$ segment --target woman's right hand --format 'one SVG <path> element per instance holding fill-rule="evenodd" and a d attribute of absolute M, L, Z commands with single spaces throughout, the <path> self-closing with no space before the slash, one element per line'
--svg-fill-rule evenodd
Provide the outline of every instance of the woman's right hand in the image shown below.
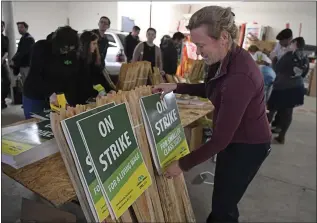
<path fill-rule="evenodd" d="M 160 84 L 153 86 L 152 91 L 152 93 L 159 93 L 163 94 L 161 95 L 161 99 L 164 98 L 165 95 L 176 90 L 177 86 L 177 84 L 171 83 L 163 83 L 161 84 Z"/>

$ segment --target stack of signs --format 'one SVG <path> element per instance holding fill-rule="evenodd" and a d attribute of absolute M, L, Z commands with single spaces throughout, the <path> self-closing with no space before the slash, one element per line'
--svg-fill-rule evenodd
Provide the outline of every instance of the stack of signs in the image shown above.
<path fill-rule="evenodd" d="M 62 125 L 64 130 L 74 143 L 71 147 L 74 159 L 80 167 L 79 175 L 86 179 L 82 182 L 87 184 L 88 192 L 95 205 L 94 208 L 98 214 L 97 222 L 101 222 L 106 215 L 101 215 L 106 208 L 101 206 L 106 203 L 112 218 L 119 218 L 152 183 L 150 175 L 147 169 L 137 143 L 125 104 L 116 105 L 110 104 L 89 111 L 64 121 Z M 96 197 L 94 192 L 102 192 Z M 94 172 L 95 176 L 89 178 Z"/>
<path fill-rule="evenodd" d="M 17 169 L 21 168 L 25 166 L 38 161 L 48 156 L 58 152 L 58 148 L 54 139 L 53 133 L 51 129 L 50 121 L 46 120 L 38 123 L 33 123 L 29 125 L 22 125 L 15 128 L 10 127 L 8 128 L 3 128 L 2 134 L 2 162 L 3 162 Z"/>
<path fill-rule="evenodd" d="M 77 125 L 77 121 L 103 110 L 114 106 L 114 103 L 111 103 L 88 111 L 64 120 L 61 122 L 63 131 L 72 154 L 73 155 L 77 171 L 79 172 L 80 179 L 82 183 L 85 193 L 87 199 L 90 206 L 96 222 L 102 222 L 108 217 L 109 213 L 106 203 L 106 199 L 103 195 L 101 191 L 101 185 L 98 183 L 90 157 L 87 152 L 83 141 Z"/>
<path fill-rule="evenodd" d="M 190 152 L 186 139 L 183 127 L 182 127 L 179 113 L 178 109 L 175 95 L 173 93 L 169 93 L 161 100 L 160 98 L 161 94 L 155 94 L 141 98 L 141 107 L 143 119 L 145 123 L 146 131 L 149 142 L 156 167 L 160 175 L 170 163 L 181 158 L 186 155 Z"/>

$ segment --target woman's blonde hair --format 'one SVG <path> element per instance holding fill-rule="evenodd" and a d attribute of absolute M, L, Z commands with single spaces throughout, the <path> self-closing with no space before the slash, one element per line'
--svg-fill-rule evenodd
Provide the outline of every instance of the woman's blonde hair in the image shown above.
<path fill-rule="evenodd" d="M 219 39 L 222 31 L 226 31 L 233 42 L 237 36 L 238 29 L 235 23 L 234 18 L 234 14 L 230 7 L 225 8 L 218 6 L 208 6 L 201 9 L 194 13 L 190 19 L 188 24 L 187 29 L 190 30 L 197 28 L 203 25 L 207 27 L 209 36 L 216 39 Z"/>

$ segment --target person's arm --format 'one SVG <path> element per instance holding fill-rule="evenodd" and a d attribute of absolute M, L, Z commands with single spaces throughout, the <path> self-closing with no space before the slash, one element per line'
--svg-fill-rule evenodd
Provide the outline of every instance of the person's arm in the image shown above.
<path fill-rule="evenodd" d="M 4 46 L 2 50 L 3 50 L 4 54 L 2 58 L 2 64 L 8 57 L 8 52 L 9 44 L 9 40 L 5 35 L 5 39 L 4 42 L 5 40 Z"/>
<path fill-rule="evenodd" d="M 130 50 L 128 50 L 129 44 L 129 36 L 127 36 L 124 41 L 124 52 L 127 57 L 129 57 L 130 56 L 128 51 Z"/>
<path fill-rule="evenodd" d="M 206 96 L 205 83 L 198 84 L 194 84 L 178 83 L 177 86 L 176 91 L 175 89 L 174 93 L 183 94 L 188 94 L 192 96 L 196 96 L 206 98 Z"/>
<path fill-rule="evenodd" d="M 142 47 L 143 43 L 142 42 L 140 43 L 136 46 L 134 50 L 133 55 L 131 62 L 135 62 L 139 61 L 140 55 L 142 51 Z"/>
<path fill-rule="evenodd" d="M 158 46 L 156 49 L 157 49 L 157 57 L 159 58 L 157 58 L 159 65 L 160 66 L 158 66 L 160 71 L 162 72 L 163 70 L 163 64 L 161 50 Z"/>
<path fill-rule="evenodd" d="M 33 38 L 29 37 L 27 38 L 25 38 L 21 44 L 21 47 L 19 49 L 20 51 L 16 53 L 14 57 L 12 59 L 16 65 L 17 64 L 22 60 L 22 59 L 25 55 L 29 54 L 35 42 Z"/>
<path fill-rule="evenodd" d="M 104 68 L 103 70 L 100 66 L 96 65 L 92 65 L 91 73 L 92 81 L 93 85 L 98 85 L 98 84 L 102 85 L 105 91 L 108 92 L 114 89 L 110 86 L 103 73 Z"/>
<path fill-rule="evenodd" d="M 281 47 L 279 43 L 277 43 L 274 48 L 272 52 L 270 54 L 270 59 L 273 61 L 275 57 L 276 59 L 278 52 L 279 51 Z"/>
<path fill-rule="evenodd" d="M 267 66 L 271 65 L 272 61 L 271 60 L 266 54 L 262 52 L 262 54 L 261 52 L 263 64 Z"/>
<path fill-rule="evenodd" d="M 221 106 L 220 104 L 218 115 L 213 132 L 211 139 L 205 144 L 179 160 L 180 167 L 183 171 L 187 171 L 193 167 L 209 159 L 214 155 L 218 153 L 223 150 L 230 144 L 233 137 L 240 124 L 242 118 L 248 105 L 253 97 L 255 92 L 255 88 L 254 84 L 251 79 L 247 76 L 243 74 L 237 74 L 232 76 L 228 79 L 223 87 L 221 94 Z M 242 86 L 244 87 L 237 87 Z"/>

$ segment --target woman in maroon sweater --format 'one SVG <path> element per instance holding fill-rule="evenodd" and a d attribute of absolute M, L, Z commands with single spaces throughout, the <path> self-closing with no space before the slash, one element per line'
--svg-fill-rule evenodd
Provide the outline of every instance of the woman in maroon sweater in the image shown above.
<path fill-rule="evenodd" d="M 165 176 L 169 178 L 176 176 L 209 159 L 214 155 L 218 153 L 214 182 L 214 188 L 212 202 L 212 211 L 206 222 L 238 222 L 239 213 L 237 205 L 252 180 L 270 151 L 271 133 L 266 114 L 264 95 L 264 80 L 256 64 L 247 51 L 235 45 L 233 41 L 238 33 L 234 20 L 234 15 L 229 8 L 224 8 L 217 6 L 209 6 L 198 11 L 191 17 L 188 27 L 192 40 L 197 45 L 197 53 L 203 57 L 206 64 L 210 66 L 209 71 L 204 84 L 161 84 L 154 87 L 153 91 L 165 94 L 172 91 L 183 94 L 189 94 L 195 96 L 201 96 L 209 98 L 215 107 L 213 119 L 213 134 L 210 141 L 188 155 L 173 163 L 166 169 Z"/>

